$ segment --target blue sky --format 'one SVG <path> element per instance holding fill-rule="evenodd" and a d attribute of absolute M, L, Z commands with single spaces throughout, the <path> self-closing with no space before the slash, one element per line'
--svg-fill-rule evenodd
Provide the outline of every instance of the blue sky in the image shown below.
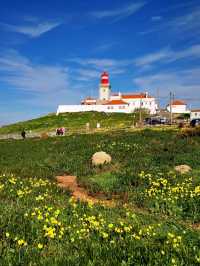
<path fill-rule="evenodd" d="M 72 1 L 60 0 L 33 0 L 8 0 L 0 2 L 0 124 L 3 124 L 35 117 L 51 112 L 55 112 L 58 104 L 67 104 L 78 103 L 86 96 L 98 96 L 99 77 L 102 71 L 107 70 L 110 74 L 110 78 L 113 91 L 132 92 L 148 91 L 155 96 L 158 94 L 163 105 L 168 102 L 170 90 L 174 93 L 176 98 L 186 99 L 189 106 L 200 108 L 200 0 L 143 0 L 130 1 L 108 0 L 76 0 Z"/>

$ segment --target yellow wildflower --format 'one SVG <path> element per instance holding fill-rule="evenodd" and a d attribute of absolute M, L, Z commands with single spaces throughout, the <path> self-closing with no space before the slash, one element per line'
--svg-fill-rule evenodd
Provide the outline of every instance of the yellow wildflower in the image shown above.
<path fill-rule="evenodd" d="M 113 224 L 109 224 L 108 226 L 111 230 L 112 229 L 114 225 Z"/>
<path fill-rule="evenodd" d="M 102 235 L 103 238 L 108 238 L 108 233 L 103 232 Z"/>
<path fill-rule="evenodd" d="M 38 249 L 42 249 L 43 248 L 43 244 L 40 243 L 37 245 Z"/>
<path fill-rule="evenodd" d="M 26 246 L 27 244 L 28 243 L 24 240 L 23 239 L 19 239 L 17 242 L 19 246 Z"/>

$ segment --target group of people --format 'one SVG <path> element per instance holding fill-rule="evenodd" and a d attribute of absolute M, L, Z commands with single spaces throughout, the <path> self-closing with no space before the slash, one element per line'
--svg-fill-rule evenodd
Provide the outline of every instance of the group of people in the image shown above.
<path fill-rule="evenodd" d="M 63 127 L 61 128 L 57 128 L 56 131 L 56 135 L 61 136 L 65 135 L 65 128 Z M 25 139 L 26 137 L 26 132 L 24 129 L 21 131 L 21 135 L 22 139 Z"/>
<path fill-rule="evenodd" d="M 57 128 L 56 131 L 56 135 L 61 136 L 59 135 L 63 136 L 65 133 L 65 128 L 63 127 L 61 128 Z"/>

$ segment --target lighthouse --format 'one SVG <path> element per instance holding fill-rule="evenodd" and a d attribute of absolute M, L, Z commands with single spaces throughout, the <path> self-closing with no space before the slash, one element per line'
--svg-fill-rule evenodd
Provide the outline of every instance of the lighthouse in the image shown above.
<path fill-rule="evenodd" d="M 107 72 L 103 72 L 103 74 L 101 76 L 99 91 L 99 99 L 102 101 L 108 101 L 110 98 L 111 88 L 109 80 L 109 76 Z"/>
<path fill-rule="evenodd" d="M 144 108 L 148 110 L 150 114 L 156 114 L 157 110 L 157 106 L 156 99 L 146 93 L 126 93 L 126 94 L 118 92 L 119 93 L 111 93 L 111 88 L 109 79 L 109 75 L 107 72 L 103 72 L 100 77 L 99 92 L 99 96 L 97 99 L 89 97 L 85 98 L 80 105 L 59 105 L 57 111 L 57 116 L 59 113 L 74 112 L 90 112 L 90 111 L 110 113 L 131 113 L 141 107 L 141 102 Z"/>

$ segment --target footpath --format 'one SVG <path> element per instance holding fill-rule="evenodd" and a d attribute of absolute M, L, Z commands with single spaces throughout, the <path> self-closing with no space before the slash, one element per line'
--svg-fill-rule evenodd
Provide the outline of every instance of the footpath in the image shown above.
<path fill-rule="evenodd" d="M 10 133 L 8 134 L 0 134 L 0 140 L 13 139 L 17 139 L 15 140 L 22 139 L 21 133 Z M 40 138 L 42 133 L 40 132 L 27 133 L 29 132 L 26 133 L 26 138 Z M 56 132 L 51 131 L 53 132 L 48 132 L 48 136 L 51 137 L 56 136 Z"/>

